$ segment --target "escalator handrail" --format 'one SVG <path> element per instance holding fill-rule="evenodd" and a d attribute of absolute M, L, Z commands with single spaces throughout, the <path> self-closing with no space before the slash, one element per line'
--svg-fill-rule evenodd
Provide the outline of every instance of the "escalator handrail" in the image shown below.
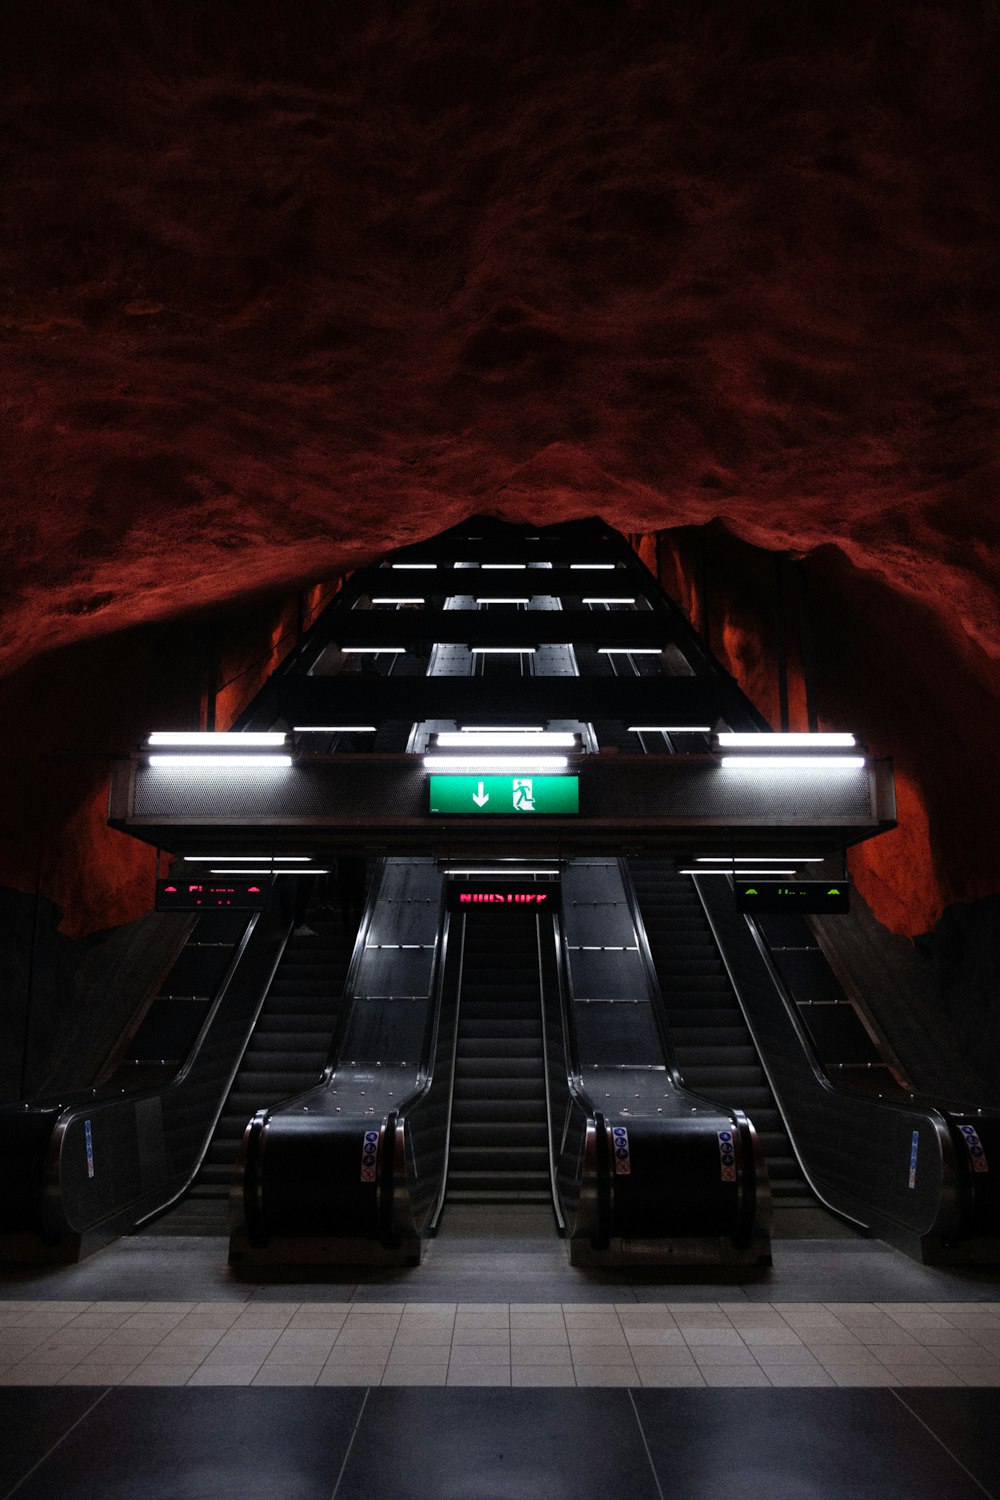
<path fill-rule="evenodd" d="M 652 1012 L 662 1048 L 668 1076 L 675 1089 L 688 1092 L 677 1064 L 666 1008 L 654 962 L 638 898 L 627 859 L 619 858 L 617 862 L 645 976 Z"/>
<path fill-rule="evenodd" d="M 355 939 L 342 990 L 341 999 L 329 1045 L 326 1063 L 319 1081 L 319 1085 L 329 1085 L 336 1070 L 344 1037 L 347 1027 L 351 1003 L 357 998 L 356 989 L 359 970 L 366 950 L 368 935 L 387 875 L 387 860 L 380 857 L 367 893 L 365 906 Z"/>
<path fill-rule="evenodd" d="M 547 1033 L 547 1010 L 545 1000 L 545 984 L 542 927 L 542 918 L 536 914 L 535 921 L 539 995 L 541 1022 L 542 1067 L 544 1084 L 550 1187 L 553 1208 L 560 1234 L 564 1233 L 566 1225 L 558 1190 L 558 1162 L 554 1144 L 555 1134 L 553 1127 L 551 1089 L 549 1073 L 549 1053 Z"/>
<path fill-rule="evenodd" d="M 943 1183 L 940 1206 L 934 1223 L 922 1231 L 884 1210 L 884 1215 L 908 1230 L 932 1235 L 941 1224 L 956 1216 L 964 1217 L 967 1207 L 962 1201 L 965 1180 L 957 1167 L 957 1157 L 948 1121 L 939 1110 L 915 1100 L 872 1099 L 839 1091 L 821 1068 L 811 1040 L 754 924 L 750 921 L 746 926 L 800 1049 L 801 1057 L 811 1074 L 818 1093 L 840 1102 L 845 1111 L 855 1107 L 857 1113 L 896 1114 L 917 1118 L 931 1127 L 940 1146 Z M 775 1078 L 767 1052 L 762 1046 L 750 1009 L 744 1002 L 738 977 L 733 969 L 726 945 L 696 877 L 691 877 L 769 1086 L 777 1105 L 794 1152 L 809 1188 L 824 1206 L 864 1228 L 871 1227 L 833 1202 L 818 1185 L 797 1144 L 795 1129 L 782 1102 L 782 1090 Z M 726 876 L 727 885 L 732 886 L 731 878 Z"/>

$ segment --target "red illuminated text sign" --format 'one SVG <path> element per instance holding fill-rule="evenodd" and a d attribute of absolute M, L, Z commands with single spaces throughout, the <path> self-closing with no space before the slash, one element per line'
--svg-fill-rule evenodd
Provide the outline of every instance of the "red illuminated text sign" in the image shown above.
<path fill-rule="evenodd" d="M 525 904 L 534 903 L 540 905 L 549 902 L 549 897 L 546 893 L 529 894 L 480 892 L 460 892 L 458 899 L 459 906 L 478 903 Z"/>
<path fill-rule="evenodd" d="M 560 903 L 560 886 L 557 880 L 538 882 L 525 880 L 463 881 L 451 879 L 447 886 L 447 907 L 450 912 L 468 911 L 473 908 L 489 907 L 510 909 L 515 908 L 529 912 L 549 912 L 558 910 Z"/>

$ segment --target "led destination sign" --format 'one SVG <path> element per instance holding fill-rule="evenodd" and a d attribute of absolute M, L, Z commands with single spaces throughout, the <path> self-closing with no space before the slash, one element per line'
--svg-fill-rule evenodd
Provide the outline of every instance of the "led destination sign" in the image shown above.
<path fill-rule="evenodd" d="M 186 911 L 212 909 L 263 909 L 267 898 L 267 880 L 249 878 L 198 881 L 157 879 L 156 888 L 156 911 Z"/>
<path fill-rule="evenodd" d="M 850 910 L 849 901 L 850 884 L 848 880 L 758 881 L 744 879 L 734 881 L 737 910 L 749 914 L 772 914 L 784 912 L 805 913 L 846 913 Z"/>
<path fill-rule="evenodd" d="M 535 882 L 501 879 L 496 880 L 458 881 L 449 879 L 446 889 L 446 905 L 449 912 L 465 912 L 489 909 L 514 909 L 534 914 L 558 911 L 560 907 L 560 884 L 556 881 Z"/>
<path fill-rule="evenodd" d="M 579 778 L 571 775 L 430 775 L 429 780 L 429 811 L 433 814 L 459 814 L 497 816 L 574 815 L 579 813 Z"/>

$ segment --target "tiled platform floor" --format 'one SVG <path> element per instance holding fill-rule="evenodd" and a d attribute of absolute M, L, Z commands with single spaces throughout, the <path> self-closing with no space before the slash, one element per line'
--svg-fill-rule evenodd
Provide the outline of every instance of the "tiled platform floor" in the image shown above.
<path fill-rule="evenodd" d="M 1000 1386 L 1000 1303 L 755 1303 L 727 1300 L 583 1303 L 477 1303 L 240 1301 L 166 1302 L 10 1300 L 0 1303 L 0 1385 L 67 1386 L 619 1386 L 623 1387 Z"/>

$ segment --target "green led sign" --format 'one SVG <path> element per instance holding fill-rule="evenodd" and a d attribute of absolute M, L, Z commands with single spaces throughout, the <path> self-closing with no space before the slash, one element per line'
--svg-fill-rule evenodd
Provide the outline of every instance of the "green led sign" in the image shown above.
<path fill-rule="evenodd" d="M 573 775 L 431 775 L 429 779 L 429 810 L 431 814 L 452 814 L 517 816 L 548 815 L 574 815 L 579 813 L 579 778 Z"/>
<path fill-rule="evenodd" d="M 772 914 L 784 912 L 813 913 L 847 913 L 850 908 L 849 901 L 850 883 L 847 879 L 785 881 L 735 879 L 734 888 L 737 910 L 745 913 Z"/>

